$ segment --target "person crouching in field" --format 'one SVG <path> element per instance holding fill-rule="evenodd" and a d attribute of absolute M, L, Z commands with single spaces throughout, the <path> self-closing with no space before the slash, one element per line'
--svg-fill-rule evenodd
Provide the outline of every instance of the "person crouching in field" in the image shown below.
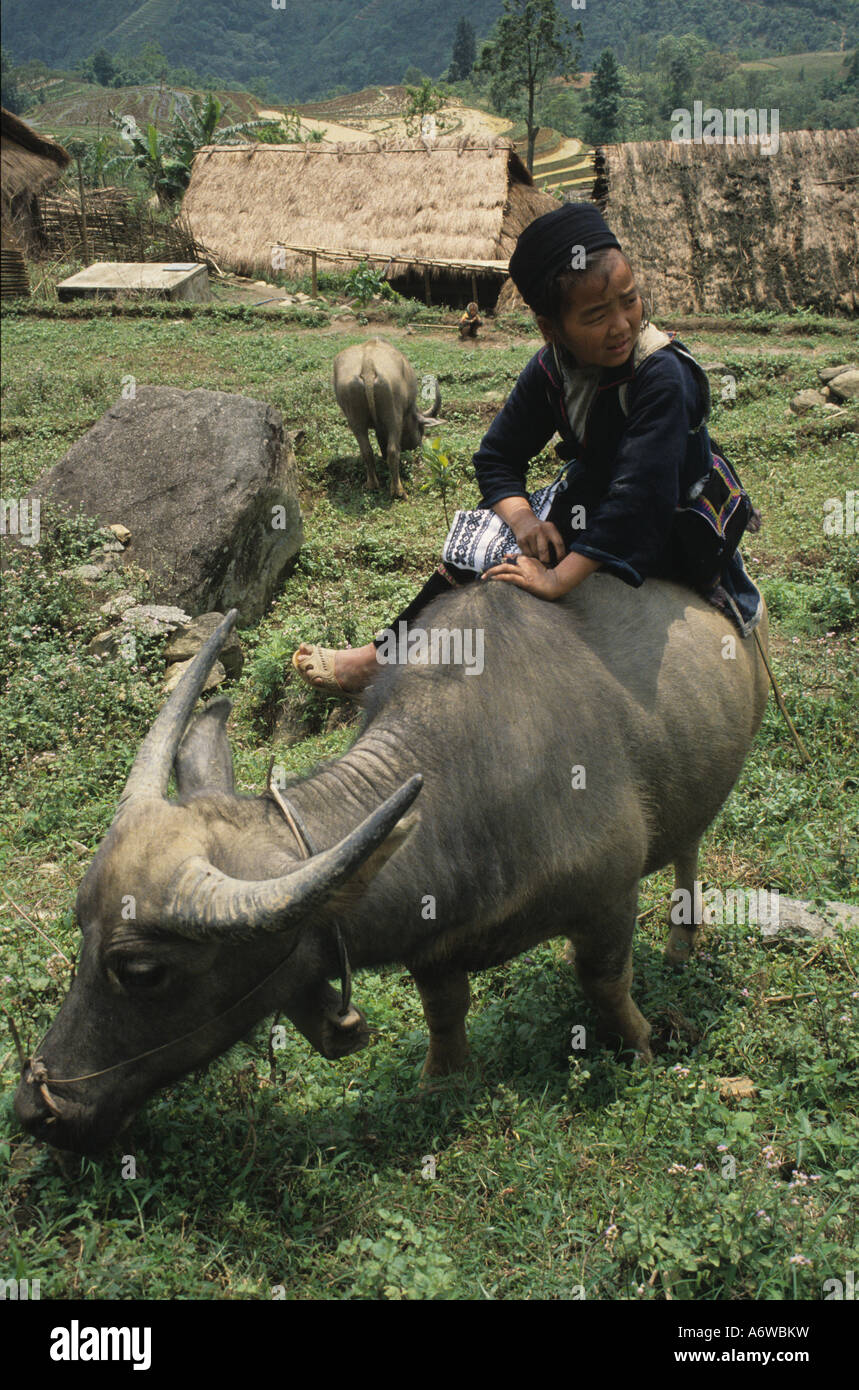
<path fill-rule="evenodd" d="M 729 465 L 712 448 L 706 426 L 711 401 L 707 375 L 681 341 L 647 321 L 633 272 L 617 240 L 593 203 L 566 204 L 534 221 L 522 232 L 510 262 L 510 276 L 534 313 L 545 344 L 523 369 L 506 403 L 489 428 L 473 460 L 483 499 L 478 510 L 457 513 L 436 571 L 390 628 L 401 634 L 429 601 L 453 586 L 476 580 L 511 583 L 545 600 L 555 601 L 603 569 L 636 588 L 652 575 L 686 582 L 729 613 L 746 637 L 763 615 L 760 595 L 745 572 L 736 545 L 747 524 L 757 529 L 759 518 Z M 387 641 L 385 632 L 363 647 L 334 650 L 303 643 L 292 657 L 296 670 L 315 689 L 360 693 L 380 670 L 379 647 Z M 556 452 L 565 465 L 551 486 L 529 495 L 526 486 L 527 468 L 556 432 L 562 437 Z"/>

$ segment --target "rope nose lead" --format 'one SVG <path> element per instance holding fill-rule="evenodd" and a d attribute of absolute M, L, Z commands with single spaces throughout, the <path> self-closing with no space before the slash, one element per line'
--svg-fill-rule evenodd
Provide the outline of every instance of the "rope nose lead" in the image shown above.
<path fill-rule="evenodd" d="M 308 859 L 318 852 L 313 843 L 306 826 L 294 805 L 287 800 L 275 784 L 272 776 L 275 763 L 273 756 L 270 761 L 267 777 L 267 793 L 275 802 L 293 833 L 303 858 Z M 352 973 L 345 941 L 339 924 L 334 923 L 334 933 L 339 965 L 341 998 L 339 1016 L 344 1019 L 349 1012 L 351 1001 Z"/>

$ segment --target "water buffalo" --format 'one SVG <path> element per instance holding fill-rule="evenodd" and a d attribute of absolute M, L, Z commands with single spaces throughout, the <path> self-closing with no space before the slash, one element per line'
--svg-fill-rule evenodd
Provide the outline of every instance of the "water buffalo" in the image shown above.
<path fill-rule="evenodd" d="M 389 665 L 370 690 L 362 731 L 348 753 L 287 788 L 283 810 L 271 791 L 259 797 L 236 796 L 225 724 L 230 702 L 219 697 L 191 718 L 204 681 L 236 618 L 232 612 L 208 641 L 159 715 L 136 757 L 114 819 L 79 888 L 76 907 L 83 938 L 77 975 L 50 1031 L 23 1068 L 15 1109 L 28 1131 L 60 1147 L 90 1153 L 109 1143 L 153 1092 L 224 1052 L 265 1016 L 281 1010 L 325 1056 L 342 1056 L 367 1042 L 366 1020 L 328 984 L 345 970 L 403 962 L 417 981 L 429 1030 L 427 1076 L 460 1069 L 467 1055 L 468 972 L 492 967 L 555 935 L 571 939 L 580 984 L 605 1029 L 648 1058 L 650 1027 L 631 998 L 631 946 L 640 878 L 673 862 L 678 886 L 693 894 L 699 842 L 739 775 L 767 701 L 767 677 L 753 641 L 741 641 L 725 617 L 686 588 L 653 579 L 635 591 L 599 573 L 553 604 L 501 583 L 473 584 L 437 599 L 421 615 L 425 629 L 483 629 L 484 665 L 480 678 L 468 679 L 463 665 Z M 696 929 L 673 925 L 666 953 L 672 963 L 687 958 Z M 179 794 L 166 797 L 173 765 Z"/>
<path fill-rule="evenodd" d="M 337 401 L 358 442 L 362 459 L 367 467 L 367 487 L 375 490 L 379 488 L 369 430 L 374 429 L 382 456 L 387 460 L 390 476 L 390 494 L 392 498 L 406 496 L 399 475 L 400 452 L 420 448 L 425 429 L 436 424 L 441 401 L 438 385 L 434 383 L 434 403 L 429 415 L 417 409 L 418 382 L 414 368 L 397 349 L 379 339 L 372 339 L 362 344 L 346 348 L 334 360 L 334 388 Z"/>

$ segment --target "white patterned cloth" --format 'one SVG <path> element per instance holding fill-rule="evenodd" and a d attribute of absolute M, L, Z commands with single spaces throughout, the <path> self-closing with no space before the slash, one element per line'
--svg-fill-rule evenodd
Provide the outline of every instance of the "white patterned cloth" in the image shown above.
<path fill-rule="evenodd" d="M 442 551 L 442 560 L 463 569 L 473 570 L 479 574 L 491 567 L 502 562 L 504 555 L 521 553 L 512 530 L 495 512 L 487 508 L 460 510 L 456 512 Z M 568 465 L 554 482 L 529 495 L 528 499 L 537 519 L 545 521 Z"/>

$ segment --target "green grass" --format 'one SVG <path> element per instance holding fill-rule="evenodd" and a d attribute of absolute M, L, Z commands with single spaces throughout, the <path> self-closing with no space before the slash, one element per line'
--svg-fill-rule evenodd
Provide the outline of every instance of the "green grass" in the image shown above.
<path fill-rule="evenodd" d="M 6 1169 L 0 1260 L 3 1277 L 41 1278 L 43 1297 L 268 1298 L 281 1288 L 289 1298 L 558 1298 L 715 1300 L 821 1298 L 823 1281 L 857 1265 L 856 939 L 765 941 L 753 926 L 712 927 L 686 973 L 668 973 L 661 960 L 671 876 L 661 872 L 643 886 L 635 950 L 636 1000 L 655 1028 L 657 1062 L 645 1069 L 596 1048 L 571 1052 L 572 1025 L 594 1023 L 556 942 L 473 979 L 472 1072 L 429 1096 L 417 1091 L 426 1033 L 414 984 L 397 966 L 360 976 L 354 992 L 377 1032 L 369 1049 L 339 1064 L 326 1063 L 292 1032 L 269 1068 L 266 1024 L 214 1065 L 153 1099 L 120 1145 L 98 1162 L 59 1157 L 22 1137 L 10 1109 L 17 1068 L 10 1038 L 0 1042 L 4 1086 L 0 1155 Z M 247 658 L 231 721 L 239 790 L 260 792 L 270 754 L 296 775 L 349 746 L 355 715 L 285 676 L 297 641 L 363 641 L 408 599 L 434 563 L 446 526 L 421 456 L 406 467 L 407 503 L 363 493 L 357 452 L 329 390 L 332 356 L 368 331 L 337 332 L 217 309 L 181 316 L 164 306 L 141 314 L 4 313 L 4 497 L 20 494 L 116 399 L 126 372 L 140 382 L 235 391 L 273 403 L 306 439 L 298 451 L 306 540 L 299 565 L 264 621 L 241 634 Z M 729 330 L 681 334 L 701 361 L 723 360 L 738 384 L 735 403 L 715 403 L 712 429 L 764 513 L 764 529 L 744 549 L 771 603 L 774 665 L 814 766 L 805 771 L 772 702 L 740 783 L 705 841 L 701 877 L 718 886 L 765 886 L 794 896 L 859 901 L 857 801 L 857 538 L 823 534 L 824 501 L 856 487 L 856 414 L 810 421 L 787 413 L 790 395 L 849 354 L 838 322 L 741 319 Z M 130 761 L 159 704 L 160 647 L 142 646 L 137 667 L 90 659 L 85 644 L 103 623 L 95 608 L 120 582 L 107 580 L 97 594 L 59 579 L 59 571 L 88 555 L 93 529 L 84 524 L 45 532 L 40 547 L 15 553 L 4 576 L 0 641 L 0 870 L 6 890 L 47 941 L 0 896 L 1 1001 L 34 1047 L 59 1007 L 76 943 L 74 891 L 111 819 Z M 476 502 L 470 459 L 501 398 L 537 345 L 532 335 L 500 332 L 466 351 L 447 334 L 403 333 L 394 323 L 380 330 L 442 384 L 445 448 L 457 465 L 455 506 Z M 721 1077 L 750 1077 L 755 1093 L 740 1100 L 724 1096 Z M 121 1177 L 122 1150 L 135 1154 L 137 1178 Z M 548 450 L 532 476 L 550 477 L 556 463 Z"/>
<path fill-rule="evenodd" d="M 842 71 L 850 56 L 849 52 L 812 51 L 804 53 L 792 54 L 739 63 L 740 70 L 752 70 L 780 72 L 793 78 L 797 78 L 800 70 L 804 70 L 806 78 L 818 80 L 826 76 L 838 77 L 842 75 Z"/>

